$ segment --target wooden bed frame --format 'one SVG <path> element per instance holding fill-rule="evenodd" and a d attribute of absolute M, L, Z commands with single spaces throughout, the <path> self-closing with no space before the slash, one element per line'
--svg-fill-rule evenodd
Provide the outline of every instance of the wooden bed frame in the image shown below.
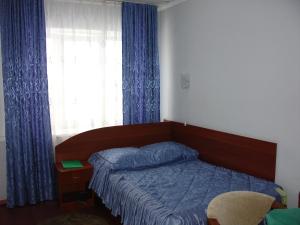
<path fill-rule="evenodd" d="M 190 125 L 186 125 L 176 122 L 165 122 L 149 124 L 118 126 L 102 128 L 85 132 L 72 137 L 55 147 L 55 152 L 56 163 L 62 160 L 78 160 L 87 161 L 91 154 L 95 152 L 110 148 L 132 146 L 141 146 L 157 142 L 166 141 L 175 141 L 189 146 L 199 151 L 200 155 L 200 159 L 213 164 L 249 174 L 261 178 L 272 181 L 275 179 L 276 156 L 276 151 L 277 145 L 274 143 L 236 135 Z"/>

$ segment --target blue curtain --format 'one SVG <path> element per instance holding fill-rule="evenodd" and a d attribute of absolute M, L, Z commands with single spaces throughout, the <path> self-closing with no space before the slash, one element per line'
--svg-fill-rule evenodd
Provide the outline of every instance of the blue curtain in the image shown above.
<path fill-rule="evenodd" d="M 45 30 L 44 7 L 43 0 L 1 0 L 0 8 L 2 52 L 3 76 L 5 111 L 5 122 L 7 161 L 7 207 L 22 206 L 27 203 L 34 204 L 41 201 L 53 199 L 54 194 L 53 175 L 53 156 L 48 97 L 47 71 L 46 64 L 46 49 Z"/>
<path fill-rule="evenodd" d="M 123 3 L 122 6 L 122 56 L 123 98 L 123 123 L 126 124 L 151 123 L 160 121 L 160 80 L 159 59 L 158 48 L 157 25 L 157 7 L 143 4 Z"/>

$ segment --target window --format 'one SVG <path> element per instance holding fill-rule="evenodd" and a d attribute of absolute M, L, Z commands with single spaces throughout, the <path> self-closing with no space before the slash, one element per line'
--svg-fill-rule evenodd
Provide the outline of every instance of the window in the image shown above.
<path fill-rule="evenodd" d="M 117 4 L 107 4 L 95 3 L 91 4 L 48 0 L 45 2 L 46 14 L 47 53 L 50 111 L 53 135 L 60 137 L 73 135 L 77 133 L 96 128 L 107 126 L 122 124 L 122 54 L 121 31 L 121 7 Z"/>

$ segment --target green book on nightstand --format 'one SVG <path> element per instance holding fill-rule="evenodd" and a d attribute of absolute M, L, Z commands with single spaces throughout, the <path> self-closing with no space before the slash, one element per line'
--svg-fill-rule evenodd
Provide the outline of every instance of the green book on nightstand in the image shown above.
<path fill-rule="evenodd" d="M 68 169 L 81 168 L 83 167 L 83 164 L 78 160 L 62 160 L 61 162 L 64 169 Z"/>

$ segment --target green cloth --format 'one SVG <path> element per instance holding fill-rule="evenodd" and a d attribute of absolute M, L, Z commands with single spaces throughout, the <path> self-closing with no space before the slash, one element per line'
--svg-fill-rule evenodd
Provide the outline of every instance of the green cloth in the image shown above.
<path fill-rule="evenodd" d="M 269 212 L 266 217 L 267 223 L 269 225 L 300 225 L 300 208 L 292 208 L 288 209 L 275 209 Z"/>
<path fill-rule="evenodd" d="M 66 169 L 81 168 L 83 167 L 82 163 L 78 160 L 70 160 L 66 161 L 68 160 L 64 160 L 62 161 L 61 161 L 63 168 Z"/>

